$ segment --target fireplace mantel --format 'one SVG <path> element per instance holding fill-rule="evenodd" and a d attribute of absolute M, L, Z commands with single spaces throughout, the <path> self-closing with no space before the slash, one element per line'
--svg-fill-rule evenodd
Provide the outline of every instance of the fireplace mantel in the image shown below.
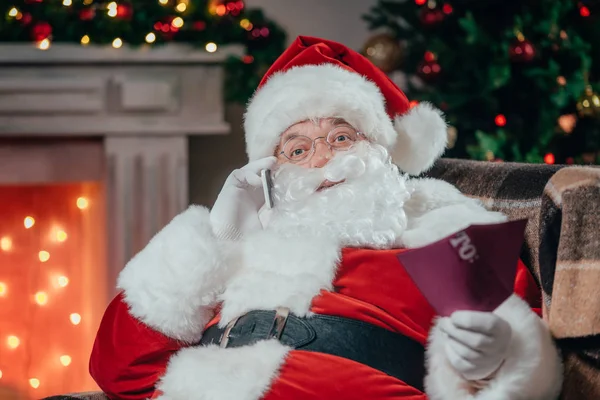
<path fill-rule="evenodd" d="M 27 152 L 14 150 L 15 140 L 26 137 L 36 150 L 28 154 L 49 154 L 42 159 L 55 160 L 54 171 L 72 169 L 101 171 L 106 193 L 109 295 L 114 293 L 114 283 L 121 268 L 153 235 L 188 204 L 188 135 L 228 134 L 230 128 L 224 119 L 223 80 L 223 62 L 230 54 L 241 55 L 241 47 L 221 48 L 214 54 L 180 45 L 149 48 L 84 47 L 79 45 L 55 44 L 44 52 L 28 44 L 1 44 L 0 49 L 0 153 L 13 155 L 0 161 L 0 179 L 10 173 L 10 164 L 27 168 L 28 162 L 18 161 L 18 155 Z M 90 151 L 89 158 L 78 153 L 76 141 L 87 138 L 81 152 Z M 39 162 L 36 168 L 21 174 L 31 180 L 40 169 Z M 82 161 L 104 165 L 83 166 Z M 45 147 L 49 140 L 54 141 L 45 153 Z M 64 140 L 65 150 L 60 150 L 60 142 Z M 96 149 L 90 149 L 90 142 L 96 143 Z"/>

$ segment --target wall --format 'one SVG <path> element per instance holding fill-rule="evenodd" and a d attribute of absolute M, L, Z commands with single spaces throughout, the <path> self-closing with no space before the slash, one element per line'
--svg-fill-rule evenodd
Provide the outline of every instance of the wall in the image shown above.
<path fill-rule="evenodd" d="M 292 41 L 297 35 L 311 35 L 337 41 L 357 50 L 361 48 L 369 33 L 366 24 L 361 20 L 361 16 L 368 11 L 371 6 L 375 5 L 375 0 L 245 0 L 248 8 L 261 8 L 269 18 L 278 22 L 288 33 L 288 41 Z M 229 135 L 221 136 L 194 137 L 190 139 L 190 186 L 190 202 L 211 207 L 227 175 L 234 169 L 242 166 L 247 163 L 242 125 L 243 106 L 238 105 L 228 105 L 225 119 L 232 124 L 232 131 Z"/>

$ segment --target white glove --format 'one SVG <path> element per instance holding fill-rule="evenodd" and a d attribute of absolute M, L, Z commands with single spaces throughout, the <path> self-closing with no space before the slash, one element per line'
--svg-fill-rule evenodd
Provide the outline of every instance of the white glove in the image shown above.
<path fill-rule="evenodd" d="M 223 239 L 236 240 L 251 232 L 262 228 L 261 222 L 258 215 L 258 211 L 264 203 L 264 196 L 260 174 L 261 170 L 272 168 L 276 161 L 276 157 L 272 156 L 254 161 L 239 169 L 234 170 L 228 177 L 210 213 L 210 219 L 213 231 L 218 238 Z"/>
<path fill-rule="evenodd" d="M 456 311 L 448 318 L 444 318 L 439 325 L 441 330 L 448 336 L 445 346 L 445 353 L 450 363 L 465 379 L 473 381 L 484 379 L 492 375 L 500 367 L 504 360 L 511 340 L 512 329 L 508 322 L 495 314 L 490 312 L 464 311 Z"/>

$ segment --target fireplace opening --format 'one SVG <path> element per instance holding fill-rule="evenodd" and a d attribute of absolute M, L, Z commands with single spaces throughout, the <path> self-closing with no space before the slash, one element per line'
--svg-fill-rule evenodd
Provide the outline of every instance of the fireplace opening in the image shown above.
<path fill-rule="evenodd" d="M 106 304 L 106 250 L 105 205 L 102 182 L 0 184 L 0 399 L 34 399 L 59 393 L 98 390 L 88 372 L 88 361 L 96 331 Z"/>

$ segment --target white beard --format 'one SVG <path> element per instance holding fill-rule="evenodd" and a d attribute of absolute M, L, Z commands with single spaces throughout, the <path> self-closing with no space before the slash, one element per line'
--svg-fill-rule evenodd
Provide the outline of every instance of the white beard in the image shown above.
<path fill-rule="evenodd" d="M 325 235 L 339 242 L 342 247 L 392 248 L 400 243 L 399 239 L 407 227 L 407 220 L 403 204 L 411 197 L 406 185 L 406 176 L 401 175 L 396 166 L 392 162 L 387 150 L 381 146 L 364 141 L 356 144 L 351 150 L 337 153 L 333 159 L 323 168 L 307 169 L 291 164 L 285 164 L 276 171 L 273 178 L 274 183 L 273 194 L 275 207 L 270 217 L 267 229 L 288 237 L 295 237 L 308 235 L 317 236 Z M 320 191 L 315 190 L 326 180 L 333 182 L 344 182 Z"/>

